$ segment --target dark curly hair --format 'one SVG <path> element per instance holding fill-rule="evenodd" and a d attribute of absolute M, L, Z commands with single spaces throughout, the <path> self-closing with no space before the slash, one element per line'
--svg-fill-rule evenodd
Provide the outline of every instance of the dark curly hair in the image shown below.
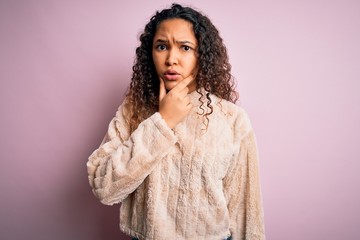
<path fill-rule="evenodd" d="M 149 23 L 145 27 L 144 31 L 140 36 L 140 45 L 136 50 L 136 58 L 133 67 L 132 81 L 126 95 L 126 100 L 125 105 L 128 112 L 128 119 L 131 127 L 131 131 L 135 130 L 140 123 L 158 110 L 159 104 L 159 80 L 152 57 L 153 39 L 156 32 L 161 22 L 168 19 L 180 18 L 192 23 L 193 29 L 198 42 L 198 46 L 197 50 L 198 56 L 198 72 L 196 76 L 196 91 L 202 96 L 198 99 L 201 103 L 200 109 L 203 111 L 198 114 L 205 116 L 205 122 L 206 128 L 208 123 L 208 117 L 213 111 L 210 94 L 214 94 L 218 97 L 236 103 L 239 94 L 235 91 L 234 80 L 230 72 L 232 67 L 229 63 L 226 47 L 216 28 L 211 22 L 208 17 L 189 7 L 184 7 L 178 4 L 172 4 L 171 8 L 158 12 L 151 18 Z M 204 93 L 200 90 L 205 89 L 205 98 L 203 97 Z"/>

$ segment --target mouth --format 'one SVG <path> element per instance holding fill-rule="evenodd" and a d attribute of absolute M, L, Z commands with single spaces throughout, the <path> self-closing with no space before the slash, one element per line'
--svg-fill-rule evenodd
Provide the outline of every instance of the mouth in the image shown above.
<path fill-rule="evenodd" d="M 177 80 L 180 76 L 180 74 L 174 70 L 168 70 L 164 73 L 164 77 L 168 80 L 172 80 L 171 81 Z"/>

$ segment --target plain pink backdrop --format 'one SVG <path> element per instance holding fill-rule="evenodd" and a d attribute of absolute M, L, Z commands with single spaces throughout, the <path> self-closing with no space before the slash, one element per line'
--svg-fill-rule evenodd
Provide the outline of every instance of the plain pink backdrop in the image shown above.
<path fill-rule="evenodd" d="M 130 79 L 135 48 L 138 44 L 137 37 L 155 10 L 171 5 L 169 1 L 76 1 L 12 1 L 0 0 L 0 126 L 1 140 L 0 195 L 0 240 L 25 239 L 78 239 L 97 240 L 130 239 L 118 231 L 118 206 L 110 207 L 101 205 L 93 196 L 87 181 L 86 166 L 87 158 L 100 143 L 106 131 L 108 124 L 122 100 Z M 260 169 L 265 212 L 267 239 L 274 240 L 360 239 L 360 195 L 359 191 L 360 131 L 360 46 L 360 2 L 356 0 L 250 1 L 218 1 L 200 0 L 191 4 L 206 13 L 218 28 L 228 48 L 234 76 L 238 79 L 238 89 L 241 95 L 241 104 L 249 113 L 257 134 L 260 156 Z"/>

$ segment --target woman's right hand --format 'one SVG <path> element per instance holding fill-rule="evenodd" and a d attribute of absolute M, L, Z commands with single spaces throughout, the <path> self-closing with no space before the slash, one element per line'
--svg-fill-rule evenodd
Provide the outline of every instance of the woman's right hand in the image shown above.
<path fill-rule="evenodd" d="M 187 86 L 194 80 L 194 76 L 190 74 L 190 76 L 184 79 L 180 82 L 172 89 L 167 93 L 166 92 L 165 84 L 162 78 L 160 78 L 159 104 L 159 112 L 169 127 L 172 129 L 186 117 L 189 113 L 193 106 L 190 101 L 188 94 L 189 90 Z"/>

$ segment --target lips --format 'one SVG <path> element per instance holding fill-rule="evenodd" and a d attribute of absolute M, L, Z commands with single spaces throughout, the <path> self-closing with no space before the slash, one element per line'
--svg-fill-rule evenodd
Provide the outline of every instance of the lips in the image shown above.
<path fill-rule="evenodd" d="M 164 73 L 164 77 L 168 80 L 173 81 L 177 80 L 180 76 L 181 75 L 174 70 L 168 70 Z"/>

